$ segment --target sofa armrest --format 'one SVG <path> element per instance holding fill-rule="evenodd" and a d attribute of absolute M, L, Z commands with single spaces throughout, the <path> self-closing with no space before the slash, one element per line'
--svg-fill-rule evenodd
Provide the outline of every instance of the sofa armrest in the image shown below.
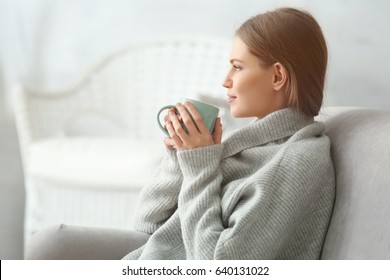
<path fill-rule="evenodd" d="M 49 259 L 66 260 L 118 260 L 122 258 L 127 254 L 145 244 L 149 237 L 149 235 L 145 233 L 135 231 L 103 228 L 85 227 L 65 225 L 61 225 L 53 226 L 33 234 L 26 245 L 25 252 L 25 259 L 45 260 Z"/>

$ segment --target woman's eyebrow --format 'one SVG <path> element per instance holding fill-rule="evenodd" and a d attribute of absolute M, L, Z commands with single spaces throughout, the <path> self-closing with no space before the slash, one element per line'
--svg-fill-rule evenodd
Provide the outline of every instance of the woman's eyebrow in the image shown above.
<path fill-rule="evenodd" d="M 234 62 L 238 62 L 245 63 L 243 61 L 235 58 L 231 59 L 230 58 L 230 63 L 233 64 Z"/>

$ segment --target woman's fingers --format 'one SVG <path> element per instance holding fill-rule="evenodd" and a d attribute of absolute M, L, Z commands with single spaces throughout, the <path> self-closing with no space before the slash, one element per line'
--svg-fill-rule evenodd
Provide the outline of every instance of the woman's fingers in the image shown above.
<path fill-rule="evenodd" d="M 190 102 L 186 102 L 185 106 L 179 102 L 176 106 L 179 114 L 178 115 L 174 108 L 172 108 L 168 111 L 168 115 L 164 117 L 165 122 L 171 121 L 175 130 L 177 129 L 177 134 L 185 136 L 188 134 L 197 134 L 198 132 L 203 133 L 207 132 L 208 134 L 208 129 L 205 124 L 201 116 L 194 106 Z M 183 130 L 182 122 L 185 126 L 188 131 Z M 179 123 L 181 124 L 179 127 Z"/>
<path fill-rule="evenodd" d="M 193 134 L 198 132 L 198 128 L 197 128 L 196 124 L 188 111 L 187 111 L 188 109 L 180 103 L 178 103 L 177 106 L 179 112 L 183 122 L 186 128 L 187 128 L 188 134 Z"/>
<path fill-rule="evenodd" d="M 181 148 L 183 145 L 183 141 L 185 141 L 187 135 L 182 126 L 180 121 L 178 119 L 176 114 L 174 110 L 169 110 L 170 121 L 167 122 L 166 127 L 171 139 L 173 140 L 177 148 Z"/>
<path fill-rule="evenodd" d="M 185 104 L 185 108 L 188 110 L 187 115 L 191 115 L 192 117 L 189 122 L 192 123 L 193 127 L 194 125 L 200 133 L 209 133 L 209 131 L 203 120 L 201 116 L 197 110 L 190 102 L 186 102 Z M 184 107 L 182 104 L 181 106 L 184 108 Z M 183 118 L 184 122 L 185 121 L 184 119 L 184 115 Z"/>
<path fill-rule="evenodd" d="M 179 103 L 176 106 L 177 109 L 173 108 L 169 109 L 168 114 L 168 118 L 165 118 L 166 122 L 165 126 L 170 137 L 164 141 L 167 148 L 171 149 L 176 148 L 179 150 L 196 148 L 211 145 L 217 143 L 221 143 L 222 133 L 222 129 L 220 119 L 217 119 L 213 133 L 210 133 L 197 109 L 191 104 L 186 102 L 185 106 Z"/>
<path fill-rule="evenodd" d="M 175 143 L 171 138 L 167 137 L 163 139 L 163 141 L 166 148 L 170 150 L 176 149 L 175 148 Z"/>
<path fill-rule="evenodd" d="M 169 109 L 168 113 L 164 116 L 164 120 L 165 124 L 168 122 L 170 121 L 169 111 L 172 110 L 175 112 L 176 112 L 175 109 L 176 108 L 173 108 Z M 182 122 L 182 117 L 179 115 L 177 115 L 177 116 L 180 122 L 181 120 Z M 163 126 L 165 127 L 167 125 Z"/>

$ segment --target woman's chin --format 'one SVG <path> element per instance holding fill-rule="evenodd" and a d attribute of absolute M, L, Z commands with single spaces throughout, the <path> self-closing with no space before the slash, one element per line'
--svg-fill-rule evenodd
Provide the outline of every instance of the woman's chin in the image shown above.
<path fill-rule="evenodd" d="M 247 117 L 243 115 L 240 111 L 236 110 L 233 110 L 235 109 L 231 107 L 230 110 L 231 115 L 235 118 L 242 118 Z"/>

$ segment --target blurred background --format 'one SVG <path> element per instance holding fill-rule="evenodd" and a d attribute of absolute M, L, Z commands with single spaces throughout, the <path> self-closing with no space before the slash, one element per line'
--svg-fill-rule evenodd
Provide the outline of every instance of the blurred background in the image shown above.
<path fill-rule="evenodd" d="M 390 39 L 388 35 L 390 2 L 385 0 L 331 0 L 325 1 L 311 0 L 289 1 L 253 0 L 115 0 L 0 0 L 0 203 L 0 259 L 22 259 L 23 252 L 24 179 L 11 103 L 13 88 L 17 82 L 38 89 L 52 91 L 59 90 L 77 82 L 90 66 L 107 53 L 133 42 L 149 39 L 179 36 L 213 37 L 231 40 L 237 27 L 249 17 L 276 7 L 289 6 L 307 9 L 316 17 L 323 29 L 329 47 L 329 63 L 327 79 L 325 105 L 334 106 L 357 106 L 385 110 L 390 108 L 390 52 Z"/>

